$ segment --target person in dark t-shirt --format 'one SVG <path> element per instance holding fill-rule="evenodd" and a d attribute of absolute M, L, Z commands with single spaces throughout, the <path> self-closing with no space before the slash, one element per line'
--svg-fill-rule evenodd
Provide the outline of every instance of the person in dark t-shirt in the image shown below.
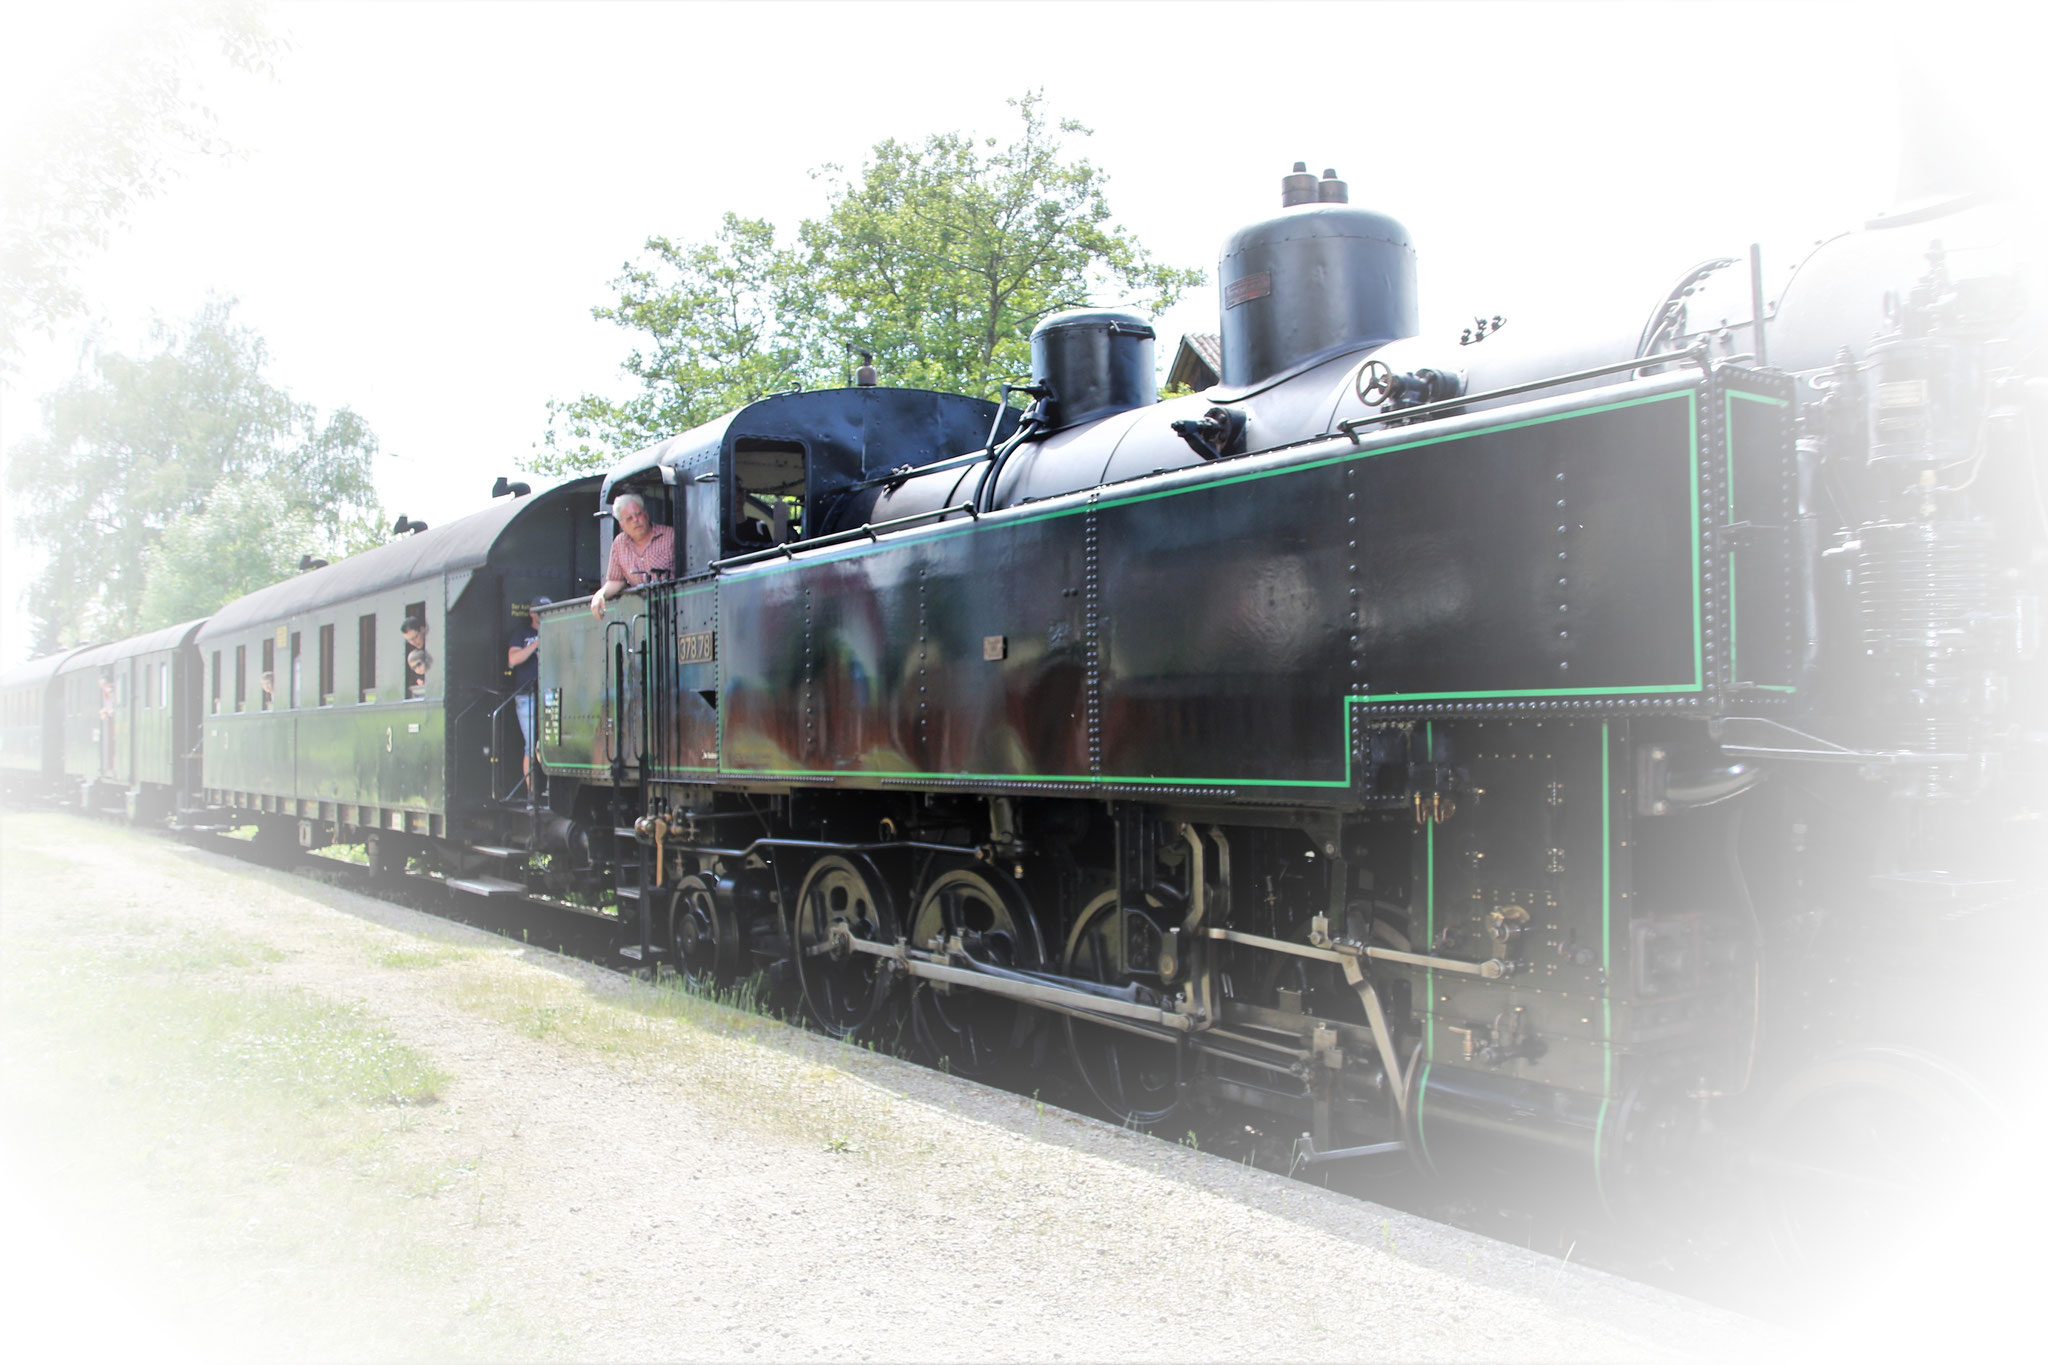
<path fill-rule="evenodd" d="M 525 742 L 522 757 L 522 773 L 530 779 L 531 756 L 534 750 L 535 690 L 538 678 L 539 608 L 552 604 L 552 598 L 537 595 L 530 603 L 525 624 L 514 627 L 508 653 L 508 667 L 515 692 L 514 706 Z"/>

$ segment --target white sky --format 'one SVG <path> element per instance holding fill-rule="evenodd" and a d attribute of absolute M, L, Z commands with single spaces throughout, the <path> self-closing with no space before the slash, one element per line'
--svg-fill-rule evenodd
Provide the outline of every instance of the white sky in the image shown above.
<path fill-rule="evenodd" d="M 352 405 L 381 437 L 378 483 L 388 511 L 439 522 L 485 503 L 492 477 L 521 469 L 545 425 L 545 401 L 593 390 L 621 394 L 626 334 L 588 314 L 648 234 L 703 239 L 729 209 L 793 226 L 823 208 L 823 187 L 806 173 L 826 161 L 856 166 L 875 141 L 956 129 L 1010 135 L 1006 98 L 1042 86 L 1051 112 L 1092 126 L 1084 154 L 1109 172 L 1111 207 L 1159 260 L 1209 269 L 1228 231 L 1277 207 L 1278 176 L 1297 158 L 1350 179 L 1353 199 L 1405 221 L 1420 251 L 1424 331 L 1454 331 L 1475 313 L 1506 313 L 1515 324 L 1634 328 L 1685 266 L 1763 241 L 1768 272 L 1790 268 L 1791 252 L 1887 206 L 1896 174 L 1898 62 L 1922 63 L 1966 98 L 2008 156 L 2039 157 L 2039 57 L 2017 9 L 1784 6 L 1230 4 L 814 5 L 307 4 L 277 9 L 291 45 L 272 80 L 233 78 L 208 94 L 237 157 L 190 162 L 88 268 L 99 333 L 115 347 L 139 347 L 150 316 L 184 319 L 213 291 L 240 298 L 239 318 L 269 341 L 272 379 L 325 410 Z M 93 59 L 90 26 L 120 21 L 118 10 L 13 6 L 0 15 L 0 100 L 62 97 L 66 73 Z M 0 441 L 10 443 L 37 421 L 34 396 L 72 373 L 83 328 L 35 346 L 20 384 L 0 394 Z M 10 532 L 0 604 L 0 663 L 22 657 L 25 568 Z M 1215 330 L 1212 288 L 1160 320 L 1162 364 L 1183 330 Z"/>

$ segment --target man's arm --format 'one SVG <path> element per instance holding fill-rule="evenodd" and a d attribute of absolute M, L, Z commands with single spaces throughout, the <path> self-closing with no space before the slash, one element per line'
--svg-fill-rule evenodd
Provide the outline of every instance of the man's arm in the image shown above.
<path fill-rule="evenodd" d="M 590 599 L 590 608 L 593 616 L 601 619 L 604 615 L 604 604 L 606 600 L 619 596 L 625 589 L 625 573 L 620 564 L 618 542 L 616 537 L 609 553 L 604 581 Z"/>

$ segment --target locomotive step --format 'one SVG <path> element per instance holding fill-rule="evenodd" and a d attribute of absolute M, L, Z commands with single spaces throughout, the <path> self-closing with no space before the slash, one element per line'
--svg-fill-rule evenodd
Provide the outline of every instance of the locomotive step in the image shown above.
<path fill-rule="evenodd" d="M 642 951 L 639 945 L 635 944 L 621 945 L 619 951 L 620 955 L 635 961 L 643 961 Z M 654 945 L 647 951 L 650 958 L 659 958 L 666 955 L 666 951 L 661 945 Z"/>
<path fill-rule="evenodd" d="M 524 895 L 527 889 L 523 884 L 499 878 L 485 876 L 459 879 L 450 878 L 445 883 L 449 888 L 470 894 L 487 897 L 502 895 Z"/>

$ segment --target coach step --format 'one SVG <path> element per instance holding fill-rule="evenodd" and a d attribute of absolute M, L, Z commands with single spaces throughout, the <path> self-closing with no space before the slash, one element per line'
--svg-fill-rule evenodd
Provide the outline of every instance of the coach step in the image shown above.
<path fill-rule="evenodd" d="M 508 895 L 526 895 L 527 889 L 523 884 L 505 879 L 485 876 L 478 877 L 450 878 L 445 882 L 448 888 L 470 894 L 485 897 Z"/>

